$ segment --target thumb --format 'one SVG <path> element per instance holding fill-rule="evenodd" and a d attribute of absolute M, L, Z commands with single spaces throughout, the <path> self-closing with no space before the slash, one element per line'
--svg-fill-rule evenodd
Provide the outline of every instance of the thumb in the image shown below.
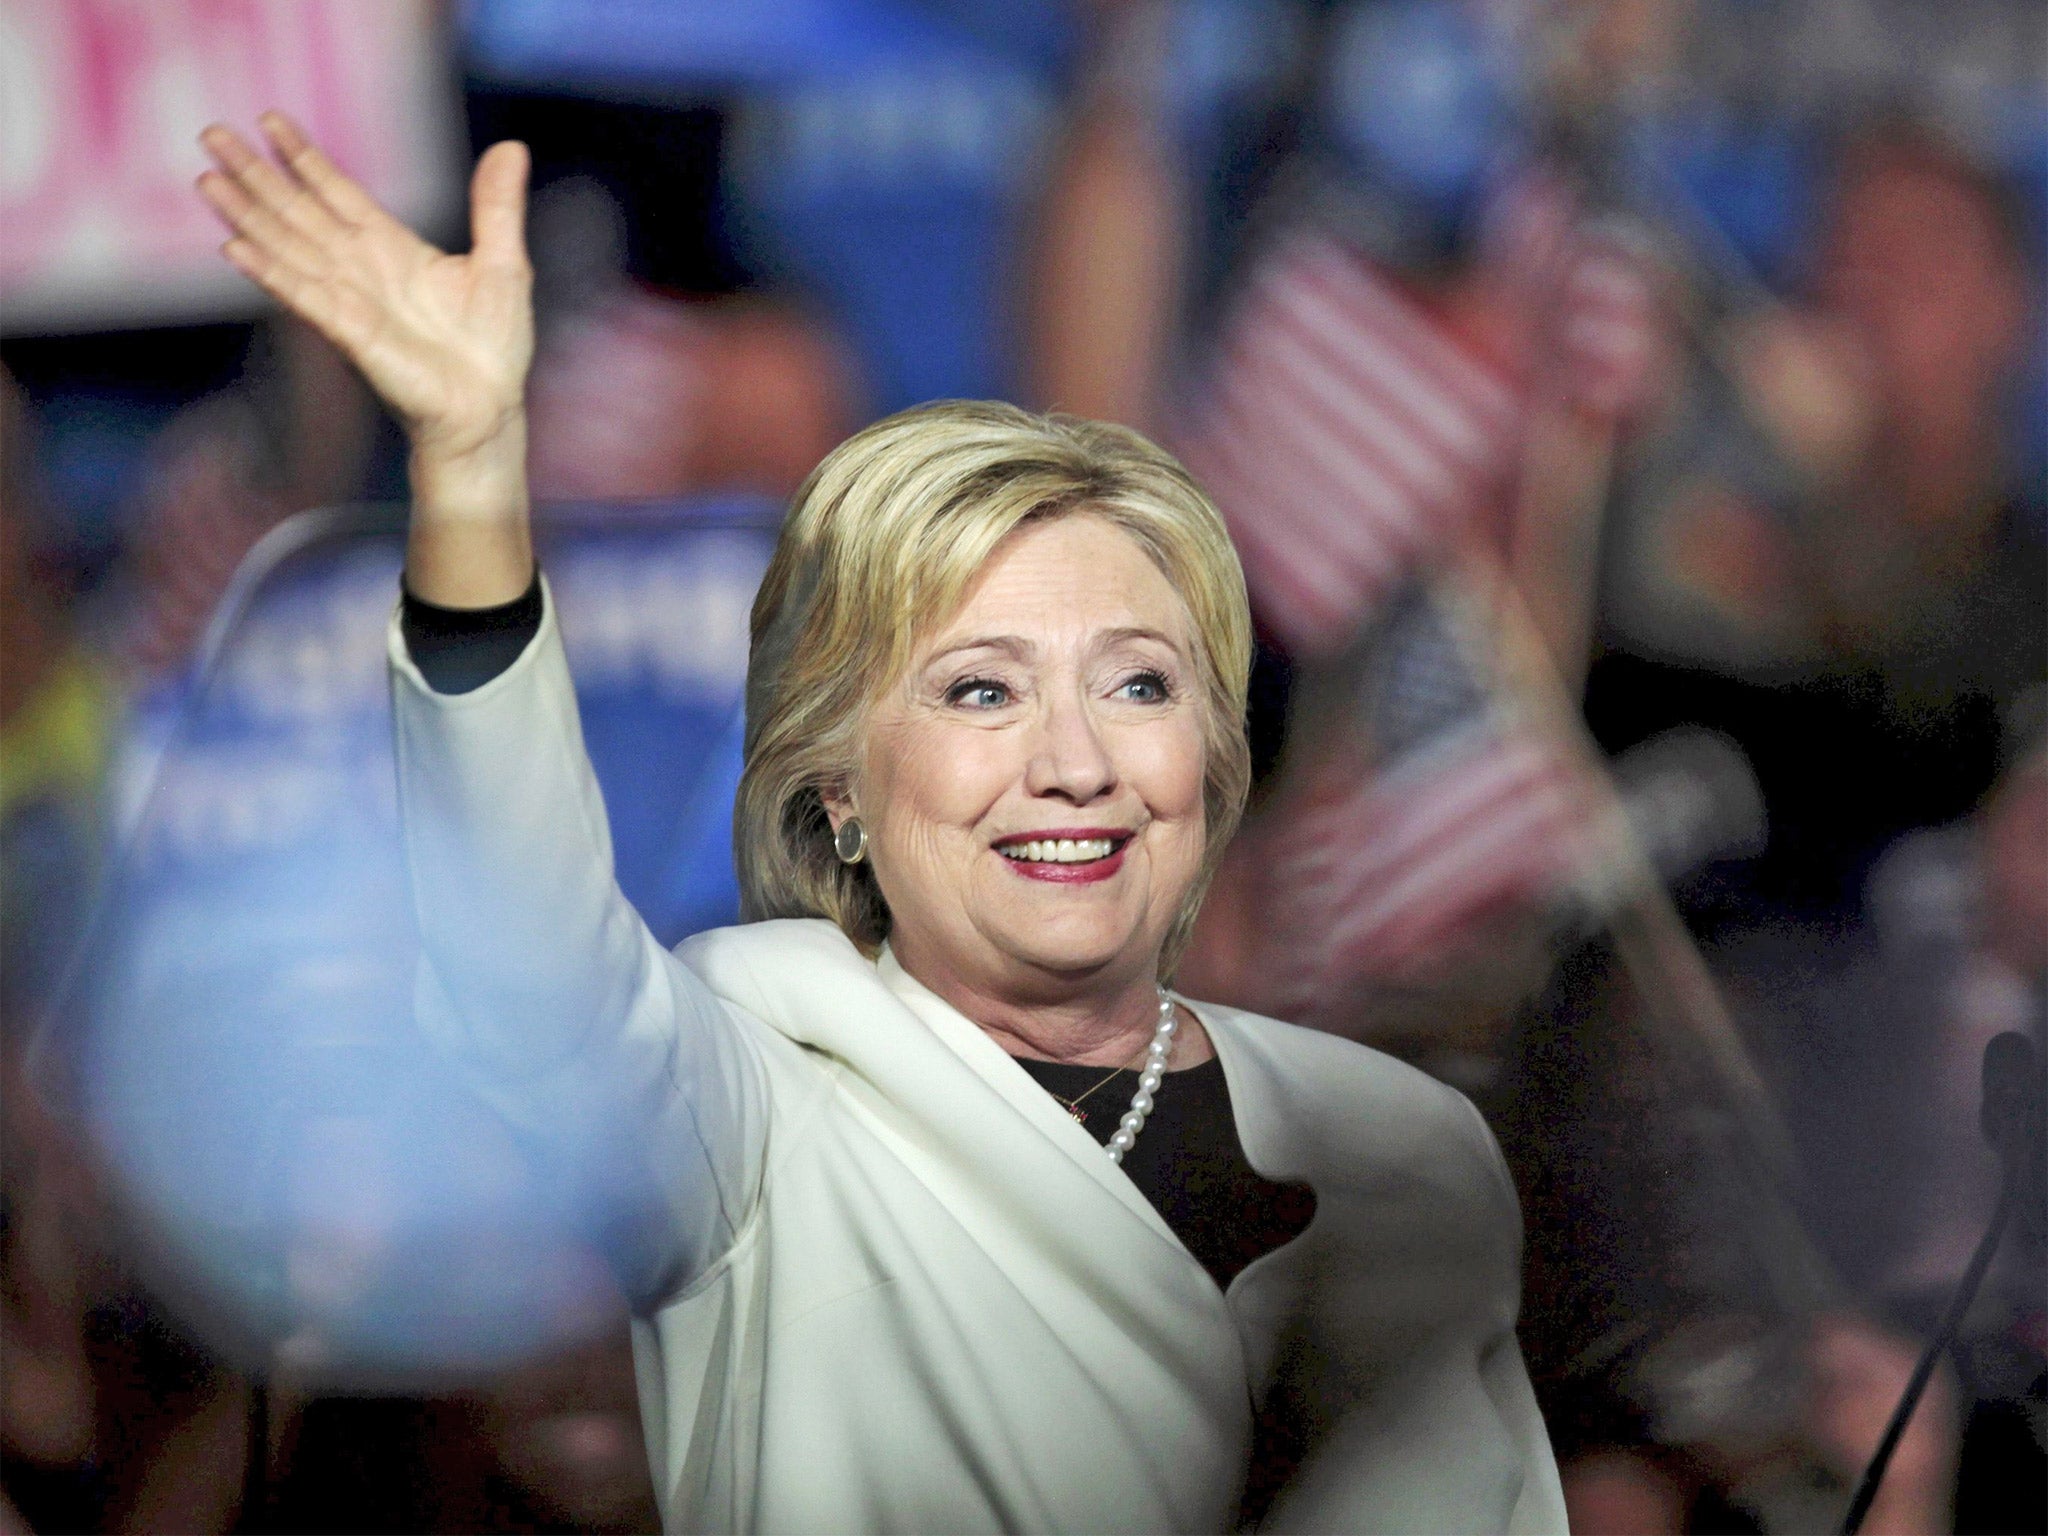
<path fill-rule="evenodd" d="M 527 182 L 530 164 L 529 152 L 523 143 L 507 140 L 492 145 L 478 161 L 470 186 L 470 199 L 473 254 L 494 265 L 523 266 L 526 261 L 524 230 Z"/>

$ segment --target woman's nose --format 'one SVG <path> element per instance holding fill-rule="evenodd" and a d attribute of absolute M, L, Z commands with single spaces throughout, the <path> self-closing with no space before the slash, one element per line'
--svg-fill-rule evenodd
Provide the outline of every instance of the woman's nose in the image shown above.
<path fill-rule="evenodd" d="M 1032 794 L 1061 798 L 1077 805 L 1090 803 L 1114 787 L 1118 777 L 1113 759 L 1086 700 L 1068 699 L 1049 703 L 1038 724 L 1026 776 L 1026 788 Z"/>

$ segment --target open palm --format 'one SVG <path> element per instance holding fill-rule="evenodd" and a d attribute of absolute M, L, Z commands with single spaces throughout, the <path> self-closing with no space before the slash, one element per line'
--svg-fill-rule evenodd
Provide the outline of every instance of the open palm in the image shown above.
<path fill-rule="evenodd" d="M 473 249 L 461 257 L 440 251 L 400 224 L 281 113 L 261 119 L 275 164 L 225 126 L 207 128 L 200 140 L 219 167 L 199 177 L 199 192 L 235 233 L 222 250 L 236 267 L 337 345 L 406 426 L 416 448 L 456 457 L 485 444 L 518 418 L 533 347 L 531 279 L 523 232 L 528 159 L 522 144 L 497 143 L 479 160 L 470 189 Z"/>

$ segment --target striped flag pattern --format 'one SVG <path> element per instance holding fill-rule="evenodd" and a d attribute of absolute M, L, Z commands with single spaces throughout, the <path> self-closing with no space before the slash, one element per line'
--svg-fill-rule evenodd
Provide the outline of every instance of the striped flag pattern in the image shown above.
<path fill-rule="evenodd" d="M 1361 980 L 1407 974 L 1494 915 L 1537 907 L 1568 884 L 1588 859 L 1594 813 L 1568 752 L 1499 682 L 1469 566 L 1512 514 L 1526 434 L 1539 388 L 1617 420 L 1639 399 L 1655 345 L 1655 309 L 1642 264 L 1617 233 L 1578 228 L 1554 186 L 1531 180 L 1495 228 L 1490 260 L 1508 261 L 1532 321 L 1524 330 L 1537 354 L 1513 371 L 1468 349 L 1391 276 L 1326 235 L 1303 231 L 1276 248 L 1257 271 L 1223 337 L 1211 393 L 1185 455 L 1228 519 L 1261 621 L 1297 658 L 1363 657 L 1363 750 L 1338 752 L 1268 818 L 1260 857 L 1276 932 L 1299 935 L 1293 1015 L 1313 1018 Z"/>
<path fill-rule="evenodd" d="M 1190 468 L 1208 485 L 1230 523 L 1260 617 L 1291 651 L 1310 655 L 1333 652 L 1350 639 L 1361 616 L 1415 568 L 1436 558 L 1506 493 L 1514 467 L 1521 406 L 1509 381 L 1454 342 L 1390 280 L 1328 238 L 1304 233 L 1278 249 L 1258 272 L 1224 340 L 1214 395 L 1186 451 Z"/>
<path fill-rule="evenodd" d="M 1547 384 L 1586 411 L 1612 418 L 1625 418 L 1641 407 L 1651 388 L 1661 342 L 1659 303 L 1652 277 L 1653 259 L 1638 226 L 1620 217 L 1588 217 L 1579 198 L 1559 175 L 1534 169 L 1511 181 L 1490 207 L 1479 237 L 1479 262 L 1506 277 L 1522 305 L 1546 321 L 1535 328 Z"/>
<path fill-rule="evenodd" d="M 1590 854 L 1591 808 L 1567 754 L 1489 680 L 1453 576 L 1415 579 L 1394 596 L 1369 652 L 1359 700 L 1377 765 L 1368 769 L 1357 755 L 1339 752 L 1323 763 L 1297 805 L 1268 826 L 1260 863 L 1273 883 L 1267 907 L 1278 931 L 1303 935 L 1301 964 L 1291 968 L 1294 1016 L 1313 1019 L 1360 978 L 1405 977 L 1488 918 L 1539 906 L 1569 884 Z"/>

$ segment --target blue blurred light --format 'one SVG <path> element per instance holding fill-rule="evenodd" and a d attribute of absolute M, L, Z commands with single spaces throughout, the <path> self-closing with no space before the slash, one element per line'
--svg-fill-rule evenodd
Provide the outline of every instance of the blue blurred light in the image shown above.
<path fill-rule="evenodd" d="M 1385 4 L 1359 7 L 1339 26 L 1328 80 L 1326 113 L 1338 143 L 1395 190 L 1447 215 L 1466 207 L 1505 148 L 1519 114 L 1518 89 L 1512 73 L 1469 8 L 1439 0 L 1393 0 Z"/>
<path fill-rule="evenodd" d="M 221 629 L 213 664 L 148 702 L 135 734 L 163 750 L 87 971 L 92 990 L 73 1052 L 86 1116 L 165 1287 L 225 1345 L 345 1379 L 465 1368 L 543 1350 L 584 1329 L 617 1291 L 599 1269 L 638 1210 L 644 1153 L 609 1123 L 550 1125 L 544 1139 L 516 1135 L 484 1106 L 460 1063 L 436 1056 L 414 1022 L 418 948 L 398 832 L 384 635 L 396 598 L 401 545 L 396 522 L 308 516 L 252 559 L 265 566 Z M 776 507 L 754 502 L 555 516 L 542 523 L 543 547 L 626 887 L 665 943 L 736 917 L 729 824 L 749 606 L 770 546 Z"/>

